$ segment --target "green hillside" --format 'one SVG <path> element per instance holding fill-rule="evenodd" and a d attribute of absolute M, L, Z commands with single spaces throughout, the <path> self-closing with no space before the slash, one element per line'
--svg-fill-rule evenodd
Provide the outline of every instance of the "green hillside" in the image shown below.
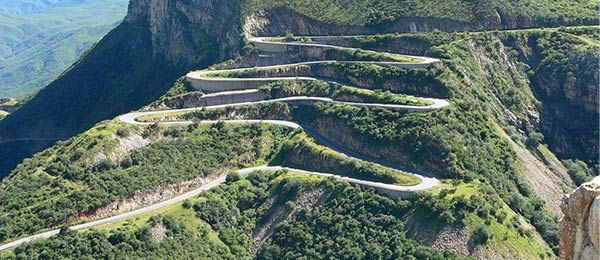
<path fill-rule="evenodd" d="M 243 7 L 239 0 L 218 4 L 214 9 L 202 9 L 202 15 L 195 16 L 210 19 L 210 24 L 206 20 L 190 21 L 185 13 L 175 12 L 170 16 L 162 17 L 167 21 L 154 25 L 167 26 L 179 26 L 178 36 L 168 29 L 157 30 L 153 36 L 147 19 L 142 19 L 147 13 L 133 13 L 141 18 L 133 22 L 125 22 L 115 29 L 78 62 L 16 113 L 0 121 L 0 141 L 18 137 L 68 137 L 86 130 L 97 122 L 140 107 L 151 102 L 161 95 L 174 80 L 189 70 L 201 68 L 236 55 L 241 51 L 241 41 L 240 36 L 242 31 L 240 17 L 262 7 L 269 8 L 280 5 L 282 1 L 249 1 Z M 545 8 L 536 12 L 553 12 L 560 17 L 572 17 L 575 12 L 577 17 L 549 23 L 557 25 L 579 23 L 595 23 L 589 20 L 590 8 L 597 1 L 580 1 L 563 9 L 564 1 L 543 1 Z M 298 9 L 301 13 L 318 15 L 324 21 L 360 24 L 371 22 L 362 15 L 356 15 L 360 9 L 355 9 L 348 5 L 340 6 L 343 2 L 326 0 L 320 10 L 331 12 L 332 16 L 313 10 Z M 428 15 L 442 19 L 449 14 L 457 14 L 461 12 L 448 12 L 446 5 L 418 1 L 424 4 L 405 5 L 401 8 L 388 8 L 394 13 L 391 17 L 407 16 L 410 21 L 413 14 L 421 12 L 416 10 L 429 10 L 424 16 Z M 170 52 L 162 50 L 153 50 L 152 37 L 162 38 L 172 37 L 177 40 L 164 43 L 189 47 L 184 49 L 173 47 Z M 473 7 L 462 13 L 460 17 L 485 17 L 485 13 L 493 9 L 485 3 L 471 5 L 484 8 L 482 12 Z M 494 3 L 503 6 L 522 16 L 530 15 L 532 8 L 517 8 L 516 1 L 499 1 Z M 531 26 L 527 19 L 513 19 L 510 27 L 518 28 Z M 373 5 L 381 12 L 388 10 L 387 2 L 379 0 L 380 5 Z M 444 1 L 455 6 L 463 6 L 467 2 L 455 1 Z M 172 61 L 174 54 L 189 59 L 185 61 Z M 21 156 L 9 159 L 15 163 L 21 161 Z M 435 29 L 435 25 L 423 28 L 430 31 Z M 281 26 L 285 28 L 288 21 L 281 21 Z M 291 6 L 298 6 L 295 1 L 290 1 Z M 318 25 L 310 28 L 330 28 Z M 164 46 L 159 44 L 154 47 L 159 49 Z M 2 81 L 12 77 L 0 77 Z M 7 149 L 0 144 L 0 150 Z M 190 10 L 198 7 L 190 6 Z M 134 6 L 139 2 L 133 1 Z"/>
<path fill-rule="evenodd" d="M 599 91 L 600 29 L 595 14 L 599 1 L 477 1 L 352 1 L 238 0 L 150 1 L 132 0 L 128 17 L 55 81 L 0 122 L 0 155 L 11 157 L 7 165 L 34 152 L 36 147 L 1 140 L 34 141 L 41 137 L 65 139 L 23 161 L 0 184 L 0 245 L 52 229 L 59 234 L 0 252 L 0 258 L 14 259 L 107 258 L 321 259 L 556 259 L 559 254 L 559 224 L 562 196 L 599 173 Z M 244 38 L 247 32 L 279 36 L 273 43 L 267 38 Z M 117 214 L 119 221 L 94 222 Z M 332 33 L 357 36 L 318 37 Z M 351 48 L 327 48 L 324 43 Z M 206 71 L 183 74 L 210 66 Z M 256 86 L 258 80 L 270 83 Z"/>
<path fill-rule="evenodd" d="M 257 114 L 263 118 L 292 120 L 313 128 L 340 145 L 395 163 L 414 165 L 430 170 L 438 176 L 455 180 L 444 185 L 446 191 L 422 196 L 400 209 L 392 222 L 400 229 L 414 216 L 424 219 L 405 230 L 412 233 L 429 225 L 435 228 L 458 225 L 489 250 L 507 254 L 550 257 L 557 253 L 558 238 L 557 227 L 558 215 L 547 206 L 551 201 L 532 186 L 519 156 L 502 133 L 507 131 L 511 140 L 528 149 L 542 160 L 549 161 L 544 143 L 554 150 L 553 138 L 557 133 L 543 127 L 545 120 L 591 123 L 587 117 L 597 115 L 597 111 L 586 110 L 587 104 L 579 99 L 568 99 L 566 90 L 537 80 L 538 73 L 553 67 L 544 65 L 561 61 L 565 51 L 581 65 L 552 75 L 559 78 L 564 73 L 571 73 L 577 83 L 590 81 L 586 59 L 593 59 L 597 47 L 596 26 L 563 29 L 470 33 L 435 33 L 412 35 L 392 35 L 361 39 L 359 45 L 382 46 L 394 41 L 415 42 L 435 46 L 422 50 L 442 59 L 442 64 L 426 69 L 411 70 L 379 65 L 338 65 L 337 78 L 358 78 L 369 84 L 377 79 L 374 87 L 418 95 L 448 98 L 454 105 L 444 110 L 427 113 L 406 113 L 377 108 L 366 109 L 345 105 L 288 106 L 283 104 L 259 105 L 163 115 L 170 120 L 193 120 L 241 118 Z M 59 144 L 27 160 L 2 182 L 2 211 L 7 217 L 0 228 L 3 242 L 65 223 L 78 223 L 69 216 L 90 214 L 103 205 L 139 192 L 212 174 L 266 162 L 309 170 L 317 170 L 386 183 L 400 183 L 411 179 L 395 178 L 394 173 L 371 166 L 347 162 L 327 149 L 319 148 L 303 135 L 293 134 L 278 128 L 221 125 L 159 128 L 154 125 L 146 127 L 126 126 L 115 121 L 101 123 L 80 136 Z M 36 255 L 46 247 L 76 239 L 83 248 L 98 243 L 115 248 L 105 252 L 84 249 L 93 257 L 116 253 L 135 254 L 142 252 L 157 257 L 165 253 L 165 247 L 185 247 L 185 241 L 173 240 L 139 251 L 127 249 L 139 239 L 147 239 L 148 228 L 154 227 L 155 220 L 126 225 L 118 231 L 68 234 L 16 249 L 14 253 Z M 340 213 L 335 211 L 283 223 L 266 243 L 259 256 L 264 258 L 311 254 L 327 247 L 327 242 L 302 243 L 300 237 L 330 231 L 319 229 L 320 223 Z M 255 227 L 213 218 L 224 214 L 199 215 L 196 226 L 179 226 L 182 230 L 195 229 L 211 238 L 207 244 L 198 245 L 198 256 L 210 254 L 202 247 L 219 244 L 219 255 L 247 256 L 251 249 L 247 235 Z M 554 184 L 568 186 L 571 178 L 580 181 L 590 179 L 589 168 L 598 162 L 587 158 L 585 149 L 577 147 L 578 142 L 594 143 L 591 135 L 567 135 L 572 141 L 573 157 L 577 162 L 565 162 L 571 175 Z M 567 98 L 558 109 L 587 111 L 565 119 L 549 113 L 539 126 L 514 123 L 529 120 L 527 110 L 540 109 L 555 101 L 540 94 L 540 89 L 552 89 L 555 97 Z M 243 208 L 213 208 L 201 198 L 194 208 L 220 212 L 227 210 L 250 217 L 250 223 L 260 223 L 272 213 L 266 209 L 259 214 L 238 203 L 248 203 L 248 198 L 240 198 L 241 202 L 227 202 L 233 198 L 225 197 L 215 201 Z M 144 138 L 151 141 L 149 145 L 133 150 L 122 150 L 128 138 Z M 189 95 L 179 81 L 167 95 Z M 306 86 L 293 86 L 303 91 L 323 84 L 312 83 Z M 549 165 L 549 174 L 561 176 L 559 169 Z M 292 86 L 272 84 L 264 87 L 270 90 Z M 392 242 L 383 239 L 380 244 L 364 245 L 379 248 Z M 351 255 L 357 252 L 338 249 L 332 252 Z M 355 207 L 354 201 L 347 201 L 339 207 Z M 479 196 L 473 203 L 468 195 L 474 192 Z M 388 234 L 392 239 L 402 239 L 404 235 Z M 162 120 L 159 115 L 140 120 Z M 545 140 L 537 139 L 541 132 L 548 136 Z M 402 240 L 402 245 L 412 245 L 411 240 Z M 279 197 L 277 188 L 268 191 Z M 130 238 L 113 239 L 114 234 Z M 396 254 L 411 254 L 410 249 Z M 526 55 L 519 50 L 535 51 Z M 57 251 L 58 256 L 71 251 Z M 583 92 L 573 92 L 577 95 L 588 95 Z M 474 57 L 488 57 L 482 61 Z"/>
<path fill-rule="evenodd" d="M 497 16 L 501 16 L 524 19 L 533 24 L 538 23 L 547 25 L 588 23 L 593 24 L 597 19 L 597 9 L 599 2 L 595 0 L 572 1 L 568 0 L 527 0 L 523 1 L 511 0 L 494 0 L 490 1 L 478 0 L 474 1 L 460 0 L 439 1 L 433 0 L 344 0 L 340 1 L 296 0 L 249 0 L 249 10 L 280 8 L 286 8 L 322 22 L 344 25 L 375 25 L 393 21 L 399 18 L 423 18 L 442 19 L 470 23 L 480 23 L 484 25 Z"/>
<path fill-rule="evenodd" d="M 16 1 L 7 7 L 5 3 L 0 3 L 0 97 L 18 96 L 35 91 L 46 85 L 60 75 L 84 53 L 109 31 L 115 27 L 124 18 L 127 8 L 128 0 L 112 0 L 108 1 L 56 1 L 51 6 L 48 2 L 42 3 L 32 3 L 25 1 Z"/>
<path fill-rule="evenodd" d="M 411 237 L 407 220 L 413 218 L 443 226 L 448 215 L 456 217 L 456 225 L 472 231 L 473 247 L 485 247 L 495 252 L 497 257 L 514 257 L 517 250 L 522 258 L 545 258 L 551 255 L 550 249 L 544 244 L 537 244 L 537 237 L 525 226 L 519 223 L 519 218 L 496 198 L 484 194 L 481 190 L 490 188 L 479 183 L 459 184 L 454 188 L 448 186 L 418 198 L 393 200 L 371 190 L 317 177 L 309 177 L 293 172 L 277 172 L 271 173 L 257 172 L 241 180 L 232 180 L 212 191 L 161 210 L 151 212 L 137 218 L 79 232 L 65 232 L 51 239 L 35 242 L 2 255 L 9 258 L 59 258 L 65 256 L 100 258 L 126 257 L 157 258 L 200 258 L 237 259 L 241 258 L 274 259 L 305 257 L 316 259 L 460 259 L 452 252 L 443 252 L 421 245 Z M 455 205 L 467 205 L 459 210 Z M 436 199 L 435 207 L 431 202 Z"/>

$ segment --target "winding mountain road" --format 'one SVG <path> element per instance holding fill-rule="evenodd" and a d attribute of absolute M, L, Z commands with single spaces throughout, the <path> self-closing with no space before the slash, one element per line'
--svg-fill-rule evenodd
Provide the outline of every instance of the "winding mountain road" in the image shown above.
<path fill-rule="evenodd" d="M 237 171 L 241 176 L 257 171 L 268 171 L 287 170 L 317 176 L 334 178 L 383 191 L 411 193 L 430 189 L 439 185 L 440 181 L 431 174 L 405 166 L 387 164 L 337 145 L 331 142 L 317 132 L 308 127 L 303 127 L 297 123 L 288 121 L 275 120 L 249 119 L 247 120 L 225 120 L 224 123 L 247 124 L 263 123 L 283 126 L 297 129 L 301 128 L 308 134 L 315 138 L 319 143 L 353 159 L 367 161 L 407 172 L 417 177 L 422 181 L 418 185 L 410 186 L 402 186 L 362 180 L 328 173 L 316 172 L 277 166 L 264 166 L 242 169 Z M 224 70 L 206 70 L 187 73 L 188 81 L 199 83 L 198 86 L 207 86 L 218 85 L 221 89 L 215 93 L 206 95 L 219 95 L 223 96 L 255 91 L 256 87 L 265 83 L 286 80 L 324 80 L 310 77 L 282 77 L 260 78 L 225 78 L 211 77 L 207 75 L 222 73 L 240 72 L 250 69 L 279 69 L 292 66 L 334 63 L 369 63 L 405 67 L 426 66 L 438 61 L 437 59 L 425 57 L 406 56 L 419 61 L 413 62 L 373 61 L 315 61 L 249 68 L 243 68 Z M 276 99 L 234 103 L 210 106 L 180 109 L 138 112 L 133 112 L 119 116 L 118 120 L 124 123 L 138 125 L 148 125 L 154 123 L 137 121 L 138 117 L 173 113 L 186 112 L 202 109 L 214 109 L 250 105 L 273 102 L 281 102 L 293 104 L 311 104 L 319 102 L 335 103 L 356 106 L 377 107 L 390 109 L 405 110 L 411 112 L 424 112 L 442 109 L 450 104 L 444 99 L 426 98 L 432 104 L 425 106 L 417 106 L 393 104 L 362 103 L 337 101 L 330 98 L 321 97 L 296 96 Z M 116 222 L 135 217 L 148 212 L 163 208 L 196 196 L 225 182 L 225 175 L 186 193 L 158 203 L 132 211 L 118 215 L 73 226 L 69 229 L 79 230 Z M 283 42 L 277 42 L 269 38 L 251 38 L 250 40 L 262 51 L 283 51 L 290 46 L 336 49 L 355 49 L 351 48 L 315 43 Z M 37 239 L 50 237 L 59 233 L 58 229 L 49 231 L 23 238 L 0 246 L 0 250 L 6 250 Z M 190 121 L 175 121 L 171 122 L 160 122 L 161 125 L 186 125 L 194 123 Z M 208 120 L 199 122 L 206 125 L 218 122 Z"/>

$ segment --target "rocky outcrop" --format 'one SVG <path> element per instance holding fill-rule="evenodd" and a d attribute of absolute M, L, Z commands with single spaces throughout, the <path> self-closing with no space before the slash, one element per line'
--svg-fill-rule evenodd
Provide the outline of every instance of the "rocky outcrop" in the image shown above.
<path fill-rule="evenodd" d="M 127 197 L 112 202 L 87 212 L 81 213 L 58 224 L 67 223 L 74 220 L 81 221 L 87 221 L 100 219 L 126 212 L 128 212 L 172 198 L 208 183 L 227 173 L 231 169 L 223 168 L 214 170 L 208 177 L 199 177 L 195 179 L 187 181 L 183 181 L 178 183 L 165 185 L 146 190 L 138 191 Z"/>
<path fill-rule="evenodd" d="M 564 216 L 560 223 L 560 258 L 566 260 L 585 260 L 600 259 L 600 175 L 590 182 L 585 183 L 578 188 L 571 194 L 565 198 L 561 207 Z"/>
<path fill-rule="evenodd" d="M 233 56 L 237 51 L 240 42 L 239 37 L 241 30 L 239 18 L 241 9 L 240 0 L 221 1 L 213 0 L 193 0 L 189 1 L 167 0 L 133 0 L 130 4 L 129 12 L 125 20 L 128 24 L 141 22 L 146 24 L 152 35 L 152 50 L 154 54 L 162 56 L 175 63 L 193 65 L 206 58 L 200 50 L 211 47 L 215 52 L 208 55 L 216 55 L 219 60 Z"/>

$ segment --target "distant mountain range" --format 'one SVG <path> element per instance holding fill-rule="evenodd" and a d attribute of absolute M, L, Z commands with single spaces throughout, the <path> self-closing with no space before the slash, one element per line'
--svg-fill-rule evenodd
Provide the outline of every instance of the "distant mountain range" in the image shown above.
<path fill-rule="evenodd" d="M 77 60 L 80 55 L 87 50 L 105 34 L 122 20 L 126 12 L 128 0 L 0 0 L 0 97 L 19 96 L 36 90 L 44 86 L 61 74 L 68 67 Z"/>
<path fill-rule="evenodd" d="M 74 6 L 72 5 L 84 4 L 88 2 L 94 2 L 87 0 L 2 0 L 0 3 L 0 13 L 7 14 L 15 14 L 19 15 L 26 14 L 37 13 L 42 12 L 51 8 L 57 7 Z"/>

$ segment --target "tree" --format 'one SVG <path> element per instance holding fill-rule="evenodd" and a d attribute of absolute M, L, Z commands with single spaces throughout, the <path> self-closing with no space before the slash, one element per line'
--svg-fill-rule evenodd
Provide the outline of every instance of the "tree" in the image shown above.
<path fill-rule="evenodd" d="M 64 225 L 60 228 L 59 233 L 59 235 L 66 235 L 70 233 L 72 231 L 68 225 Z"/>
<path fill-rule="evenodd" d="M 473 238 L 472 236 L 473 241 L 477 244 L 485 244 L 491 237 L 488 230 L 484 225 L 477 227 L 473 232 Z"/>
<path fill-rule="evenodd" d="M 183 207 L 187 209 L 191 208 L 192 207 L 192 203 L 188 200 L 184 200 L 182 204 Z"/>
<path fill-rule="evenodd" d="M 240 180 L 241 180 L 241 176 L 238 173 L 234 172 L 230 172 L 226 177 L 226 183 L 231 183 L 236 182 Z"/>
<path fill-rule="evenodd" d="M 129 136 L 130 132 L 129 133 L 129 129 L 125 128 L 119 128 L 116 132 L 117 136 L 125 138 L 123 137 L 125 137 Z"/>

